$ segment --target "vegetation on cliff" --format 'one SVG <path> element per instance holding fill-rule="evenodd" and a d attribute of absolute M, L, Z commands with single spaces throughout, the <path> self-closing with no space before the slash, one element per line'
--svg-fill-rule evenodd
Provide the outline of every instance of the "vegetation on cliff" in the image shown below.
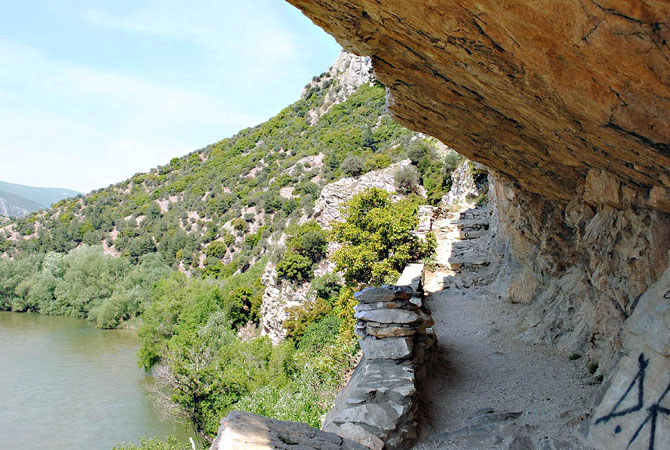
<path fill-rule="evenodd" d="M 339 79 L 322 83 L 319 77 L 308 86 L 302 99 L 267 122 L 113 186 L 57 203 L 53 208 L 2 224 L 0 231 L 0 310 L 27 311 L 87 318 L 100 327 L 136 326 L 142 345 L 138 362 L 168 386 L 166 401 L 190 419 L 204 436 L 214 436 L 221 417 L 234 408 L 285 420 L 297 420 L 317 427 L 353 364 L 357 347 L 353 334 L 353 294 L 363 283 L 392 282 L 404 264 L 432 252 L 431 243 L 420 243 L 411 233 L 417 223 L 417 206 L 426 200 L 416 195 L 393 204 L 389 195 L 375 189 L 357 195 L 345 210 L 346 221 L 329 233 L 311 219 L 316 199 L 325 185 L 346 176 L 357 176 L 407 158 L 408 152 L 425 156 L 434 151 L 432 142 L 395 124 L 386 112 L 384 86 L 365 84 L 315 121 L 311 112 L 322 105 L 328 90 L 338 90 Z M 269 260 L 276 262 L 277 274 L 285 282 L 309 287 L 313 301 L 290 310 L 285 323 L 289 339 L 274 347 L 268 338 L 249 332 L 259 320 L 264 287 L 260 280 Z M 448 188 L 441 162 L 421 165 L 428 159 L 412 159 L 418 175 L 411 188 L 427 189 L 434 199 Z M 343 276 L 315 271 L 326 257 L 329 244 L 343 245 L 333 259 Z"/>

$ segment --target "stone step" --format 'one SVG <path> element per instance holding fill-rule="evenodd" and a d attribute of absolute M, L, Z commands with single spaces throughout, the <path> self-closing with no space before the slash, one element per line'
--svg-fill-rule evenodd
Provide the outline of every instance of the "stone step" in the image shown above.
<path fill-rule="evenodd" d="M 487 229 L 488 231 L 490 225 L 489 221 L 480 220 L 472 219 L 462 219 L 455 222 L 456 226 L 461 229 Z"/>
<path fill-rule="evenodd" d="M 458 234 L 459 239 L 464 240 L 469 240 L 476 239 L 488 234 L 488 229 L 481 229 L 477 230 L 459 230 L 459 236 Z"/>
<path fill-rule="evenodd" d="M 440 266 L 447 269 L 459 272 L 487 267 L 490 265 L 490 261 L 484 258 L 464 258 L 452 257 L 448 262 L 444 263 L 438 263 L 438 267 Z"/>

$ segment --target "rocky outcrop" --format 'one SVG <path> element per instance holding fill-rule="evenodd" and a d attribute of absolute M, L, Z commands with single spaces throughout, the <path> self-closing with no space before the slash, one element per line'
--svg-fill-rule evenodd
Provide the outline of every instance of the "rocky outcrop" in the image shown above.
<path fill-rule="evenodd" d="M 480 190 L 477 185 L 473 176 L 474 169 L 474 163 L 470 161 L 466 160 L 463 164 L 456 169 L 451 175 L 452 183 L 449 192 L 443 196 L 441 203 L 445 205 L 455 205 L 464 204 L 475 199 L 480 196 Z"/>
<path fill-rule="evenodd" d="M 260 416 L 245 412 L 233 411 L 222 420 L 216 439 L 210 448 L 212 450 L 265 450 L 269 449 L 284 450 L 366 450 L 367 447 L 347 439 L 343 439 L 335 434 L 319 430 L 302 423 L 281 421 Z"/>
<path fill-rule="evenodd" d="M 30 211 L 28 209 L 22 208 L 13 204 L 5 198 L 0 197 L 0 216 L 9 217 L 22 217 L 28 215 Z"/>
<path fill-rule="evenodd" d="M 318 108 L 308 111 L 309 122 L 314 125 L 319 118 L 328 112 L 332 106 L 342 102 L 362 85 L 373 81 L 374 77 L 370 57 L 358 56 L 343 50 L 336 61 L 330 69 L 319 77 L 317 77 L 309 84 L 305 88 L 302 93 L 303 99 L 311 89 L 316 87 L 321 89 L 328 88 L 323 102 Z"/>
<path fill-rule="evenodd" d="M 524 337 L 530 340 L 543 340 L 581 354 L 595 373 L 613 380 L 604 398 L 621 399 L 621 387 L 634 386 L 641 367 L 666 367 L 661 353 L 644 350 L 654 338 L 650 327 L 638 329 L 641 339 L 624 338 L 647 297 L 668 266 L 670 243 L 670 51 L 670 7 L 666 2 L 590 1 L 455 1 L 289 0 L 339 41 L 346 49 L 371 57 L 377 78 L 388 87 L 390 110 L 398 121 L 413 129 L 435 136 L 472 160 L 491 168 L 492 248 L 496 255 L 497 291 L 500 296 L 529 306 Z M 633 422 L 616 424 L 591 442 L 603 448 L 624 448 L 636 430 L 647 432 L 653 420 L 658 433 L 670 433 L 668 422 L 657 401 L 646 400 L 647 390 L 638 411 L 644 416 L 636 428 Z M 602 412 L 615 415 L 618 406 L 605 400 Z M 638 437 L 629 448 L 652 448 Z M 664 297 L 656 307 L 664 311 L 670 300 Z"/>
<path fill-rule="evenodd" d="M 265 288 L 261 309 L 261 333 L 268 336 L 273 344 L 277 345 L 287 336 L 283 324 L 288 318 L 290 308 L 304 305 L 313 300 L 313 296 L 310 296 L 311 283 L 307 282 L 301 283 L 296 283 L 280 279 L 277 274 L 275 265 L 269 262 L 261 278 L 261 282 Z M 326 261 L 322 261 L 315 269 L 315 276 L 320 276 L 333 271 L 333 265 Z"/>
<path fill-rule="evenodd" d="M 584 185 L 589 169 L 606 170 L 637 193 L 634 203 L 669 212 L 670 167 L 670 49 L 666 43 L 670 36 L 670 6 L 664 2 L 618 2 L 610 0 L 588 2 L 515 0 L 502 5 L 496 0 L 473 2 L 444 0 L 419 2 L 359 0 L 289 0 L 340 42 L 346 50 L 371 57 L 377 78 L 389 88 L 391 111 L 403 125 L 439 138 L 461 153 L 518 182 L 521 188 L 554 200 L 569 201 L 578 186 Z"/>
<path fill-rule="evenodd" d="M 316 220 L 323 228 L 330 228 L 331 222 L 341 220 L 341 214 L 340 207 L 356 194 L 373 187 L 385 190 L 391 193 L 395 193 L 396 191 L 394 180 L 394 175 L 399 169 L 410 166 L 412 162 L 408 159 L 391 165 L 385 169 L 375 170 L 367 173 L 359 177 L 347 177 L 325 186 L 316 202 L 312 218 Z"/>
<path fill-rule="evenodd" d="M 549 202 L 542 197 L 515 189 L 505 182 L 493 181 L 489 192 L 495 215 L 491 226 L 496 230 L 492 246 L 499 262 L 497 286 L 497 293 L 515 303 L 528 304 L 527 328 L 524 335 L 527 339 L 550 342 L 570 351 L 585 354 L 588 362 L 599 366 L 600 371 L 607 371 L 615 363 L 622 348 L 621 338 L 624 323 L 634 312 L 641 296 L 662 274 L 668 264 L 668 250 L 670 246 L 670 218 L 665 214 L 646 208 L 627 208 L 615 202 L 624 188 L 615 179 L 601 173 L 589 176 L 589 182 L 566 204 Z"/>
<path fill-rule="evenodd" d="M 670 448 L 670 305 L 667 301 L 670 297 L 670 269 L 667 269 L 660 280 L 649 289 L 639 300 L 637 309 L 625 323 L 623 345 L 626 353 L 602 388 L 602 395 L 596 405 L 588 431 L 588 439 L 591 444 L 603 448 L 622 448 L 661 449 Z"/>

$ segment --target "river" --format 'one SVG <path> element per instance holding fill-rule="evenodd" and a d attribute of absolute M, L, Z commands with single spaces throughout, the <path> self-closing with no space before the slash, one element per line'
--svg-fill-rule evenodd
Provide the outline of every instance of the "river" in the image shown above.
<path fill-rule="evenodd" d="M 139 343 L 135 332 L 124 330 L 99 330 L 84 321 L 71 318 L 0 312 L 0 449 L 7 450 L 34 448 L 48 448 L 52 450 L 111 450 L 115 444 L 123 442 L 137 442 L 142 436 L 161 437 L 176 435 L 181 441 L 188 442 L 188 429 L 171 417 L 164 417 L 149 391 L 153 380 L 137 367 L 136 355 L 139 348 Z"/>

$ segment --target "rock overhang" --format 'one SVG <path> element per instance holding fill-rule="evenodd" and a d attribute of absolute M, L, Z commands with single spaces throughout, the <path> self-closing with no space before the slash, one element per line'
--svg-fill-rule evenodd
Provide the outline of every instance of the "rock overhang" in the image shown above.
<path fill-rule="evenodd" d="M 468 157 L 515 181 L 521 188 L 553 200 L 567 202 L 586 181 L 589 172 L 606 171 L 632 190 L 631 204 L 670 212 L 670 50 L 670 4 L 665 2 L 534 0 L 499 1 L 485 0 L 476 2 L 447 0 L 416 1 L 342 0 L 288 0 L 338 40 L 348 50 L 371 57 L 378 79 L 387 86 L 390 96 L 389 106 L 396 119 L 407 127 L 435 136 Z"/>

